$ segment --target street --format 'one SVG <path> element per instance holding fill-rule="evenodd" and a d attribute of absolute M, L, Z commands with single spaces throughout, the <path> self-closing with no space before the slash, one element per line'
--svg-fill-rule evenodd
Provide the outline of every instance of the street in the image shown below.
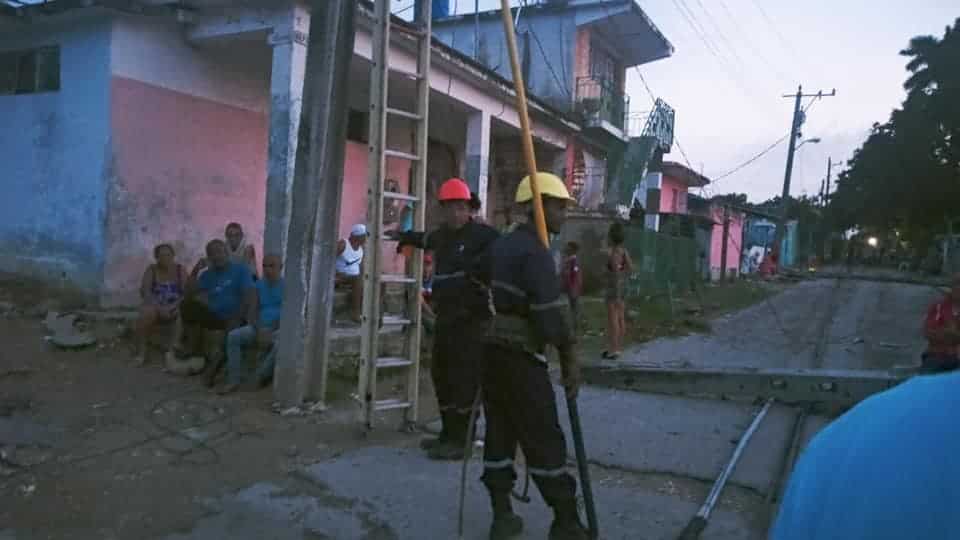
<path fill-rule="evenodd" d="M 271 411 L 269 393 L 243 393 L 225 400 L 156 371 L 131 368 L 115 348 L 60 353 L 44 348 L 36 334 L 37 322 L 18 316 L 4 330 L 14 367 L 30 357 L 29 371 L 0 377 L 6 409 L 0 417 L 5 463 L 19 463 L 20 468 L 0 468 L 0 539 L 9 540 L 76 538 L 161 538 L 165 540 L 343 538 L 408 540 L 457 537 L 460 464 L 429 462 L 416 447 L 419 437 L 396 433 L 396 418 L 384 417 L 372 435 L 362 439 L 349 397 L 334 402 L 329 412 L 284 418 Z M 579 399 L 603 539 L 673 539 L 694 514 L 758 408 L 752 404 L 695 399 L 586 387 Z M 620 361 L 659 365 L 878 368 L 915 363 L 923 343 L 918 328 L 925 305 L 938 294 L 929 286 L 843 280 L 810 280 L 797 283 L 771 299 L 713 322 L 711 334 L 658 340 L 630 349 Z M 776 404 L 751 440 L 701 538 L 716 540 L 763 538 L 770 510 L 763 499 L 776 481 L 790 439 L 795 411 Z M 478 480 L 482 467 L 476 457 L 468 470 L 464 539 L 485 539 L 490 516 L 486 495 Z M 528 525 L 524 538 L 544 538 L 551 515 L 532 485 L 533 504 L 516 506 Z M 800 440 L 806 441 L 828 422 L 824 417 L 809 417 Z M 434 416 L 431 389 L 424 387 L 425 419 Z M 566 412 L 561 404 L 561 423 L 566 427 Z"/>

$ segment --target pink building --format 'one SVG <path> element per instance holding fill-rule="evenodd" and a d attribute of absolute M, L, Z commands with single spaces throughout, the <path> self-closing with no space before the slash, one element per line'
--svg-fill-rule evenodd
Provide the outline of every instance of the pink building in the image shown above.
<path fill-rule="evenodd" d="M 739 275 L 742 246 L 743 230 L 745 219 L 745 213 L 724 206 L 718 203 L 711 203 L 710 212 L 713 223 L 711 231 L 711 239 L 709 265 L 711 280 L 719 280 L 722 272 L 723 256 L 724 221 L 728 219 L 727 234 L 727 246 L 725 274 L 728 279 Z"/>
<path fill-rule="evenodd" d="M 687 196 L 690 188 L 699 188 L 709 184 L 709 180 L 691 169 L 679 163 L 667 161 L 662 164 L 662 177 L 660 191 L 660 205 L 659 210 L 661 214 L 688 214 Z"/>

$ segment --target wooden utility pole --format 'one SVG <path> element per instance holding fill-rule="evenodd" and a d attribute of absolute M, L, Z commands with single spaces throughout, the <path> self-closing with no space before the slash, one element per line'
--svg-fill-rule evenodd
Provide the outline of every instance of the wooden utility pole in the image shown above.
<path fill-rule="evenodd" d="M 309 399 L 324 400 L 329 332 L 333 302 L 334 264 L 342 189 L 347 119 L 348 71 L 354 48 L 356 2 L 352 0 L 324 0 L 312 2 L 312 22 L 307 55 L 303 103 L 295 163 L 291 216 L 287 237 L 284 302 L 279 334 L 274 389 L 276 399 L 287 404 L 298 404 Z"/>

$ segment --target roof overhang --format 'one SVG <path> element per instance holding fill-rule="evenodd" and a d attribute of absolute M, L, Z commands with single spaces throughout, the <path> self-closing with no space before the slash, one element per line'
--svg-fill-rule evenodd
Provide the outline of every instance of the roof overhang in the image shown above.
<path fill-rule="evenodd" d="M 577 4 L 576 21 L 578 27 L 586 27 L 597 30 L 595 34 L 616 50 L 626 67 L 641 65 L 672 56 L 675 48 L 634 0 L 599 0 L 591 2 L 584 2 Z"/>
<path fill-rule="evenodd" d="M 513 8 L 514 17 L 520 12 L 520 18 L 543 16 L 560 12 L 573 13 L 577 27 L 592 27 L 598 30 L 597 34 L 609 42 L 610 46 L 617 50 L 627 67 L 636 66 L 672 56 L 675 48 L 634 0 L 567 0 L 563 2 L 553 2 Z M 500 9 L 475 13 L 454 15 L 433 21 L 435 26 L 448 26 L 473 24 L 475 16 L 479 15 L 480 19 L 501 18 Z"/>
<path fill-rule="evenodd" d="M 667 161 L 662 164 L 661 172 L 665 175 L 683 182 L 689 187 L 702 187 L 710 183 L 709 179 L 686 166 L 682 164 L 674 162 Z"/>

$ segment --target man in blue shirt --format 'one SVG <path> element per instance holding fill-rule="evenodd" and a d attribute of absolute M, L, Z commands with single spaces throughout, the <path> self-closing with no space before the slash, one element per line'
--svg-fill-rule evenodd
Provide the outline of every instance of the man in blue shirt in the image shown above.
<path fill-rule="evenodd" d="M 230 262 L 224 241 L 217 239 L 209 242 L 206 247 L 206 257 L 198 261 L 187 280 L 186 289 L 186 299 L 181 307 L 182 319 L 184 327 L 192 341 L 191 346 L 195 354 L 202 349 L 201 344 L 207 332 L 227 332 L 244 325 L 251 312 L 255 298 L 254 284 L 250 270 L 246 265 Z M 219 368 L 219 362 L 215 362 L 208 371 L 208 385 L 212 386 L 213 378 Z"/>
<path fill-rule="evenodd" d="M 957 428 L 957 412 L 960 408 L 960 372 L 915 377 L 888 391 L 872 396 L 829 425 L 813 439 L 801 456 L 792 475 L 776 521 L 770 535 L 770 540 L 810 540 L 832 539 L 857 540 L 947 539 L 960 537 L 960 513 L 956 510 L 960 495 L 960 432 Z"/>
<path fill-rule="evenodd" d="M 251 317 L 247 325 L 231 331 L 227 338 L 227 384 L 221 389 L 220 394 L 228 394 L 237 390 L 243 381 L 243 371 L 244 349 L 254 344 L 267 349 L 260 360 L 255 373 L 258 387 L 262 388 L 272 379 L 275 359 L 275 349 L 273 342 L 279 327 L 282 309 L 283 283 L 281 258 L 276 255 L 267 255 L 263 261 L 263 279 L 256 282 L 255 317 Z"/>

